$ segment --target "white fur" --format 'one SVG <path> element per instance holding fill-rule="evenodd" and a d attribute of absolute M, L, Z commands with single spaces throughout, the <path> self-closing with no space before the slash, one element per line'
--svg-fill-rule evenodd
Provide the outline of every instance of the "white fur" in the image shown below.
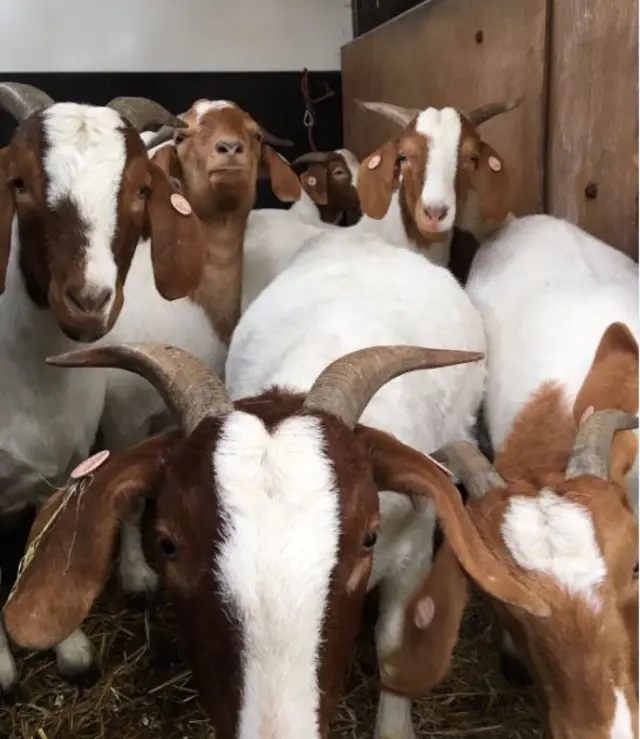
<path fill-rule="evenodd" d="M 571 409 L 590 366 L 602 334 L 610 323 L 620 321 L 626 324 L 637 339 L 639 334 L 638 293 L 638 265 L 625 255 L 566 221 L 545 215 L 535 215 L 509 221 L 505 227 L 479 249 L 473 261 L 466 290 L 483 317 L 488 345 L 488 377 L 486 397 L 486 418 L 493 446 L 497 450 L 504 441 L 516 414 L 544 381 L 557 381 L 564 389 L 568 409 Z M 628 477 L 631 497 L 637 507 L 637 464 Z"/>
<path fill-rule="evenodd" d="M 251 739 L 263 734 L 283 739 L 320 738 L 317 722 L 320 699 L 317 676 L 322 627 L 332 571 L 337 562 L 339 527 L 339 503 L 332 463 L 326 457 L 322 428 L 316 418 L 289 417 L 271 432 L 255 417 L 238 411 L 227 418 L 215 451 L 213 462 L 225 526 L 225 539 L 216 563 L 222 586 L 222 596 L 238 614 L 243 628 L 243 688 L 238 739 Z"/>
<path fill-rule="evenodd" d="M 232 339 L 226 366 L 227 387 L 235 399 L 255 394 L 275 384 L 298 391 L 307 391 L 323 368 L 343 354 L 372 345 L 399 344 L 484 351 L 484 336 L 481 320 L 454 277 L 445 268 L 434 265 L 419 254 L 370 237 L 353 238 L 343 229 L 315 237 L 298 252 L 284 271 L 267 286 L 244 314 Z M 388 383 L 372 399 L 361 418 L 363 423 L 388 431 L 412 447 L 427 453 L 452 440 L 468 439 L 482 395 L 485 373 L 483 362 L 407 374 Z M 402 641 L 402 611 L 411 593 L 431 563 L 434 510 L 431 504 L 417 515 L 408 499 L 390 492 L 381 492 L 381 527 L 369 586 L 381 584 L 381 613 L 377 628 L 377 645 L 381 663 Z M 387 725 L 382 714 L 379 726 Z"/>
<path fill-rule="evenodd" d="M 112 242 L 116 229 L 117 203 L 126 157 L 126 150 L 122 119 L 116 111 L 105 107 L 84 106 L 73 103 L 59 103 L 44 112 L 43 130 L 48 146 L 43 163 L 47 176 L 47 200 L 49 207 L 54 208 L 62 198 L 69 198 L 77 208 L 80 216 L 87 226 L 87 245 L 84 255 L 84 290 L 89 293 L 110 290 L 113 297 L 105 304 L 104 315 L 108 316 L 115 297 L 117 270 L 112 250 Z"/>
<path fill-rule="evenodd" d="M 233 102 L 225 100 L 200 100 L 194 105 L 197 121 L 200 121 L 206 113 L 214 110 L 218 110 L 226 108 L 233 108 L 237 107 Z"/>
<path fill-rule="evenodd" d="M 618 688 L 614 688 L 615 702 L 615 711 L 611 728 L 610 730 L 609 739 L 636 739 L 633 730 L 632 718 L 628 702 L 622 690 Z"/>
<path fill-rule="evenodd" d="M 455 177 L 457 169 L 459 147 L 461 131 L 461 121 L 459 113 L 453 108 L 438 109 L 428 108 L 419 114 L 416 123 L 416 132 L 422 134 L 427 139 L 428 149 L 425 172 L 425 178 L 421 196 L 422 203 L 425 208 L 447 208 L 447 215 L 439 222 L 438 231 L 448 231 L 452 229 L 455 221 L 456 209 Z"/>
<path fill-rule="evenodd" d="M 62 674 L 70 675 L 72 676 L 89 668 L 93 662 L 93 651 L 90 642 L 84 633 L 79 630 L 75 630 L 65 639 L 55 647 L 58 668 Z"/>
<path fill-rule="evenodd" d="M 501 527 L 501 534 L 507 547 L 517 564 L 523 569 L 551 576 L 570 596 L 583 598 L 596 613 L 602 608 L 598 590 L 607 575 L 606 565 L 598 545 L 592 519 L 588 510 L 579 504 L 558 496 L 552 490 L 544 489 L 535 497 L 511 496 Z"/>
<path fill-rule="evenodd" d="M 18 671 L 8 645 L 7 637 L 1 622 L 0 623 L 0 693 L 9 691 L 14 687 L 18 679 Z"/>

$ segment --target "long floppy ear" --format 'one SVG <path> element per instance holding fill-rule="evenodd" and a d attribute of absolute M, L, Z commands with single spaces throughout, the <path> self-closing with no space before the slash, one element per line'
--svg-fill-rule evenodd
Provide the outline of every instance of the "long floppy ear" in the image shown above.
<path fill-rule="evenodd" d="M 180 438 L 180 431 L 171 431 L 146 440 L 132 449 L 112 457 L 94 472 L 91 479 L 73 481 L 53 496 L 39 513 L 31 529 L 22 571 L 3 610 L 4 625 L 11 638 L 21 647 L 37 650 L 52 648 L 78 628 L 105 587 L 121 521 L 140 498 L 154 493 L 162 471 L 163 454 Z"/>
<path fill-rule="evenodd" d="M 180 192 L 184 195 L 182 167 L 177 152 L 176 147 L 172 145 L 166 145 L 157 150 L 150 160 L 160 168 L 165 174 L 169 180 L 173 190 Z"/>
<path fill-rule="evenodd" d="M 385 659 L 381 666 L 381 682 L 385 689 L 412 698 L 418 698 L 429 694 L 446 675 L 450 665 L 453 651 L 458 639 L 461 621 L 468 599 L 468 581 L 449 543 L 445 541 L 435 558 L 432 568 L 412 596 L 406 607 L 402 645 L 399 651 Z"/>
<path fill-rule="evenodd" d="M 151 191 L 147 201 L 149 223 L 151 235 L 151 252 L 156 288 L 165 300 L 182 299 L 199 286 L 202 274 L 207 243 L 202 225 L 184 196 L 173 188 L 167 175 L 157 164 L 150 161 L 149 165 L 152 176 Z"/>
<path fill-rule="evenodd" d="M 299 200 L 301 196 L 302 188 L 300 180 L 292 168 L 289 162 L 269 145 L 263 144 L 262 149 L 262 160 L 267 170 L 273 192 L 283 202 L 294 202 Z"/>
<path fill-rule="evenodd" d="M 503 160 L 493 148 L 485 142 L 480 142 L 478 167 L 471 177 L 471 183 L 478 195 L 478 204 L 480 216 L 488 227 L 496 227 L 502 223 L 511 209 L 511 191 L 509 177 Z"/>
<path fill-rule="evenodd" d="M 387 213 L 396 184 L 396 161 L 398 153 L 398 140 L 394 138 L 363 160 L 359 167 L 356 187 L 362 212 L 373 219 L 381 220 Z"/>
<path fill-rule="evenodd" d="M 327 171 L 325 166 L 318 164 L 313 164 L 309 166 L 308 170 L 300 175 L 300 180 L 305 191 L 316 205 L 328 205 L 327 178 Z"/>
<path fill-rule="evenodd" d="M 638 690 L 639 624 L 639 605 L 638 580 L 636 577 L 621 595 L 619 601 L 619 605 L 624 624 L 629 637 L 631 647 L 632 673 L 635 683 L 636 694 Z"/>
<path fill-rule="evenodd" d="M 593 361 L 574 403 L 574 419 L 578 425 L 585 412 L 590 406 L 595 411 L 613 409 L 622 410 L 635 415 L 638 411 L 639 373 L 640 368 L 638 342 L 626 324 L 618 322 L 609 325 L 603 334 L 596 350 Z M 625 488 L 625 478 L 634 465 L 638 451 L 637 434 L 633 431 L 620 431 L 615 434 L 611 448 L 610 467 L 610 477 Z"/>
<path fill-rule="evenodd" d="M 481 537 L 450 476 L 438 463 L 404 444 L 391 435 L 376 429 L 360 426 L 357 431 L 358 440 L 368 457 L 379 490 L 389 490 L 415 497 L 433 500 L 445 535 L 461 566 L 480 588 L 496 599 L 519 607 L 537 616 L 547 616 L 550 611 L 549 606 L 536 594 L 514 577 L 508 565 L 495 556 Z"/>
<path fill-rule="evenodd" d="M 7 161 L 10 149 L 6 147 L 0 150 L 0 294 L 4 293 L 6 273 L 10 253 L 12 230 L 12 224 L 14 212 L 14 204 L 13 195 L 8 180 Z"/>

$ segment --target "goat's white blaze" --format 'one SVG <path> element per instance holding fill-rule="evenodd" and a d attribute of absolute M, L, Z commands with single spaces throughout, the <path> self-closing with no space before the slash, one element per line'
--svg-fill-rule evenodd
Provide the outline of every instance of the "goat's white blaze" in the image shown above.
<path fill-rule="evenodd" d="M 216 565 L 225 598 L 239 614 L 244 638 L 244 681 L 238 739 L 272 736 L 280 739 L 319 738 L 318 726 L 319 694 L 317 675 L 321 634 L 331 575 L 338 559 L 339 533 L 339 499 L 332 465 L 326 454 L 322 429 L 317 419 L 300 417 L 286 419 L 270 432 L 257 417 L 236 411 L 226 421 L 212 459 L 227 532 Z"/>
<path fill-rule="evenodd" d="M 548 489 L 543 489 L 537 497 L 515 496 L 511 498 L 501 526 L 502 537 L 513 558 L 523 569 L 547 574 L 553 577 L 570 595 L 583 598 L 595 612 L 599 611 L 601 604 L 597 589 L 605 578 L 607 569 L 597 542 L 591 515 L 585 507 L 561 497 Z"/>
<path fill-rule="evenodd" d="M 615 709 L 609 737 L 611 739 L 634 739 L 632 718 L 628 702 L 622 690 L 614 688 L 615 702 Z"/>
<path fill-rule="evenodd" d="M 44 132 L 48 147 L 44 161 L 44 167 L 48 178 L 47 203 L 52 208 L 63 198 L 68 198 L 74 203 L 87 227 L 87 245 L 84 257 L 84 272 L 85 290 L 97 292 L 108 289 L 115 292 L 117 269 L 112 249 L 112 242 L 117 226 L 117 204 L 126 158 L 126 147 L 123 129 L 125 124 L 117 112 L 106 107 L 93 107 L 72 103 L 56 103 L 44 112 Z M 108 314 L 116 292 L 103 309 Z"/>
<path fill-rule="evenodd" d="M 201 100 L 193 105 L 198 123 L 206 113 L 216 110 L 233 107 L 233 108 L 237 107 L 233 102 L 225 100 Z"/>
<path fill-rule="evenodd" d="M 355 187 L 357 183 L 360 163 L 354 154 L 349 149 L 338 149 L 334 151 L 343 157 L 351 175 L 351 184 Z"/>
<path fill-rule="evenodd" d="M 459 113 L 454 108 L 427 108 L 419 114 L 416 123 L 416 131 L 426 137 L 428 145 L 424 184 L 421 195 L 422 203 L 425 209 L 447 209 L 447 213 L 439 223 L 438 230 L 447 231 L 453 228 L 456 212 L 455 178 L 458 164 L 458 152 L 462 127 Z"/>

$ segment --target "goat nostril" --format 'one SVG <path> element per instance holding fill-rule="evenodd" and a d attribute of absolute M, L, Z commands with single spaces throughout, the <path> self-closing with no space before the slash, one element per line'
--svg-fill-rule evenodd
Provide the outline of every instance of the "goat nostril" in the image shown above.
<path fill-rule="evenodd" d="M 444 220 L 449 212 L 449 208 L 446 206 L 429 206 L 425 208 L 425 212 L 428 217 L 433 220 L 440 221 Z"/>
<path fill-rule="evenodd" d="M 222 154 L 240 154 L 244 151 L 244 147 L 243 143 L 239 140 L 221 140 L 215 143 L 215 148 L 216 152 Z"/>
<path fill-rule="evenodd" d="M 65 299 L 72 307 L 85 313 L 95 313 L 103 310 L 114 294 L 110 288 L 104 288 L 99 290 L 91 291 L 78 286 L 71 286 L 65 292 Z"/>

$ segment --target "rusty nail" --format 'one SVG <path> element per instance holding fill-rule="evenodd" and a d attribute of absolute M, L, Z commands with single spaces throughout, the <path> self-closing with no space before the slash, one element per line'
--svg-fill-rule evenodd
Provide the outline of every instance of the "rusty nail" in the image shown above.
<path fill-rule="evenodd" d="M 587 199 L 595 199 L 598 193 L 597 186 L 596 182 L 589 182 L 585 188 L 584 192 Z"/>
<path fill-rule="evenodd" d="M 483 32 L 482 30 L 478 30 L 475 35 L 475 39 L 476 43 L 481 44 L 483 41 Z"/>

